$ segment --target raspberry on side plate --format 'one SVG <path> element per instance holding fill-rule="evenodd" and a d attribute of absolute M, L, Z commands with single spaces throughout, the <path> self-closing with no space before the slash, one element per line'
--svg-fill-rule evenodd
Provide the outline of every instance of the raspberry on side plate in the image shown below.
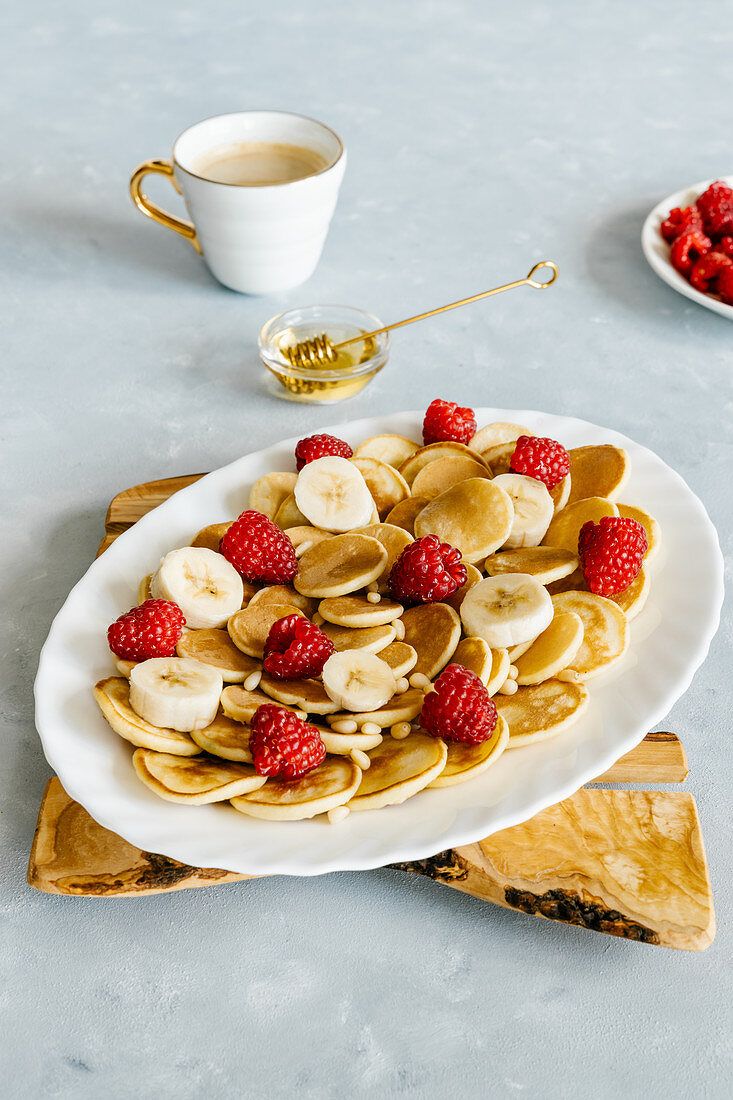
<path fill-rule="evenodd" d="M 694 264 L 713 247 L 711 240 L 701 230 L 688 230 L 683 233 L 673 242 L 670 252 L 670 261 L 673 267 L 686 277 L 689 277 Z"/>
<path fill-rule="evenodd" d="M 697 199 L 696 206 L 702 217 L 705 233 L 709 236 L 716 239 L 726 235 L 733 234 L 733 189 L 723 181 L 717 179 Z"/>
<path fill-rule="evenodd" d="M 467 579 L 467 570 L 461 559 L 460 550 L 440 541 L 436 535 L 430 534 L 416 540 L 405 548 L 395 562 L 389 575 L 389 586 L 393 598 L 405 606 L 444 600 L 464 585 Z"/>
<path fill-rule="evenodd" d="M 540 480 L 550 490 L 567 476 L 570 471 L 570 460 L 567 450 L 558 442 L 546 437 L 519 436 L 510 461 L 510 470 Z"/>
<path fill-rule="evenodd" d="M 484 685 L 478 676 L 461 665 L 450 663 L 435 682 L 434 690 L 425 696 L 419 721 L 421 726 L 427 733 L 445 740 L 473 744 L 478 744 L 490 738 L 495 729 L 497 721 L 497 710 Z"/>
<path fill-rule="evenodd" d="M 717 282 L 717 292 L 724 303 L 733 306 L 733 266 L 725 268 L 719 274 Z"/>
<path fill-rule="evenodd" d="M 326 748 L 316 729 L 284 707 L 268 703 L 259 707 L 253 716 L 251 722 L 250 748 L 255 769 L 259 775 L 274 776 L 283 779 L 297 779 L 321 764 L 326 755 Z"/>
<path fill-rule="evenodd" d="M 454 441 L 467 445 L 477 429 L 475 415 L 472 409 L 439 399 L 435 399 L 431 402 L 426 411 L 423 424 L 423 440 L 425 445 L 437 442 L 448 441 Z"/>
<path fill-rule="evenodd" d="M 297 574 L 298 564 L 293 545 L 284 533 L 264 514 L 254 510 L 245 510 L 231 525 L 221 540 L 219 551 L 238 571 L 249 582 L 263 581 L 269 584 L 282 584 L 290 582 Z"/>
<path fill-rule="evenodd" d="M 107 634 L 110 648 L 115 655 L 125 660 L 141 662 L 152 658 L 171 657 L 176 655 L 176 646 L 181 637 L 186 620 L 177 604 L 161 599 L 148 599 L 142 605 L 133 607 L 109 626 Z"/>
<path fill-rule="evenodd" d="M 707 253 L 696 262 L 690 274 L 690 282 L 693 287 L 703 293 L 711 293 L 715 291 L 715 285 L 721 272 L 727 267 L 733 266 L 733 259 L 723 253 L 716 250 Z"/>
<path fill-rule="evenodd" d="M 618 517 L 604 517 L 597 523 L 588 520 L 581 528 L 578 541 L 578 553 L 584 576 L 591 592 L 607 597 L 617 594 L 627 588 L 639 574 L 648 545 L 643 526 L 635 519 Z"/>
<path fill-rule="evenodd" d="M 296 466 L 298 473 L 310 462 L 328 455 L 333 455 L 347 459 L 352 457 L 353 451 L 349 444 L 338 438 L 328 434 L 316 434 L 299 441 L 295 449 Z"/>
<path fill-rule="evenodd" d="M 733 235 L 726 235 L 721 238 L 716 247 L 716 252 L 720 252 L 732 259 L 733 259 Z"/>
<path fill-rule="evenodd" d="M 264 649 L 264 670 L 275 679 L 287 680 L 316 677 L 321 674 L 324 664 L 334 651 L 333 643 L 321 629 L 303 616 L 292 614 L 276 621 L 270 628 Z"/>
<path fill-rule="evenodd" d="M 662 236 L 670 244 L 685 231 L 703 228 L 702 216 L 696 206 L 689 206 L 684 208 L 673 208 L 669 213 L 666 219 L 661 223 L 660 230 Z"/>

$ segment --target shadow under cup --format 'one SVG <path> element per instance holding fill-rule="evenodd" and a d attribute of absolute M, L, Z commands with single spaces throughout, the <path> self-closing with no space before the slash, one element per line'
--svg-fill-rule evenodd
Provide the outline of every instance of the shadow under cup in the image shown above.
<path fill-rule="evenodd" d="M 346 166 L 346 152 L 338 135 L 324 124 L 306 117 L 283 112 L 261 111 L 226 114 L 195 124 L 180 135 L 173 146 L 173 162 L 148 162 L 137 170 L 131 181 L 132 196 L 142 212 L 183 234 L 202 255 L 214 276 L 225 286 L 242 293 L 261 294 L 296 287 L 312 274 L 321 256 Z M 300 146 L 317 152 L 328 165 L 317 173 L 292 181 L 256 186 L 216 182 L 198 174 L 196 166 L 205 155 L 220 147 L 249 142 Z M 189 211 L 193 225 L 181 222 L 153 205 L 141 191 L 139 183 L 148 170 L 173 176 Z"/>

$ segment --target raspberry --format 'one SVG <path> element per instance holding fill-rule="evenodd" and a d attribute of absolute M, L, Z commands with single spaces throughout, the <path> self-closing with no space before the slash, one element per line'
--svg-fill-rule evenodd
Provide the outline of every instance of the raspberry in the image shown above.
<path fill-rule="evenodd" d="M 733 234 L 733 189 L 722 181 L 718 180 L 711 184 L 704 193 L 699 196 L 696 205 L 702 217 L 705 233 L 712 237 L 717 238 L 726 235 Z"/>
<path fill-rule="evenodd" d="M 437 442 L 449 440 L 467 444 L 476 432 L 477 426 L 473 409 L 460 407 L 454 403 L 435 398 L 428 407 L 423 421 L 423 439 L 425 445 Z"/>
<path fill-rule="evenodd" d="M 291 711 L 283 707 L 268 703 L 259 707 L 253 716 L 251 722 L 250 749 L 252 753 L 254 766 L 257 774 L 295 780 L 318 766 L 326 756 L 326 748 L 316 728 L 299 718 Z"/>
<path fill-rule="evenodd" d="M 299 440 L 295 449 L 296 467 L 299 472 L 307 464 L 315 460 L 328 455 L 334 455 L 348 459 L 352 457 L 353 451 L 349 444 L 339 438 L 326 434 L 318 434 Z"/>
<path fill-rule="evenodd" d="M 181 637 L 186 620 L 179 607 L 174 603 L 161 599 L 148 599 L 142 605 L 134 607 L 119 617 L 108 629 L 107 635 L 110 648 L 119 658 L 134 661 L 143 661 L 152 658 L 176 656 L 176 645 Z"/>
<path fill-rule="evenodd" d="M 717 286 L 717 292 L 724 303 L 733 306 L 733 266 L 723 269 L 718 277 Z"/>
<path fill-rule="evenodd" d="M 510 461 L 510 471 L 532 477 L 543 482 L 549 491 L 570 473 L 570 460 L 567 450 L 558 442 L 546 437 L 519 436 Z"/>
<path fill-rule="evenodd" d="M 435 690 L 426 695 L 420 716 L 420 724 L 427 733 L 445 740 L 476 744 L 484 741 L 491 737 L 497 722 L 497 710 L 481 680 L 472 672 L 459 664 L 449 664 L 434 684 Z"/>
<path fill-rule="evenodd" d="M 670 254 L 670 261 L 675 268 L 686 277 L 690 275 L 692 268 L 699 258 L 707 253 L 712 248 L 712 242 L 705 234 L 698 230 L 684 232 L 672 244 Z"/>
<path fill-rule="evenodd" d="M 393 598 L 404 605 L 433 602 L 444 600 L 464 585 L 467 579 L 466 566 L 462 563 L 460 551 L 430 534 L 416 540 L 404 549 L 392 567 L 389 578 L 389 585 Z"/>
<path fill-rule="evenodd" d="M 733 259 L 733 235 L 722 236 L 716 247 L 716 251 L 720 252 Z"/>
<path fill-rule="evenodd" d="M 689 206 L 685 208 L 673 208 L 665 220 L 661 223 L 660 230 L 661 234 L 670 245 L 678 236 L 687 231 L 697 229 L 702 230 L 703 226 L 702 217 L 696 206 Z"/>
<path fill-rule="evenodd" d="M 591 591 L 602 596 L 612 596 L 626 589 L 639 573 L 648 546 L 644 527 L 635 519 L 618 517 L 604 517 L 597 523 L 588 520 L 581 528 L 578 541 L 578 553 L 585 578 Z"/>
<path fill-rule="evenodd" d="M 270 584 L 282 584 L 291 581 L 297 573 L 298 564 L 293 545 L 287 537 L 266 515 L 254 510 L 246 510 L 231 525 L 221 540 L 219 551 L 239 572 L 249 582 L 265 581 Z"/>
<path fill-rule="evenodd" d="M 690 283 L 698 290 L 704 293 L 714 292 L 718 277 L 725 268 L 733 265 L 733 259 L 716 250 L 707 253 L 696 262 L 690 274 Z"/>
<path fill-rule="evenodd" d="M 264 670 L 274 678 L 281 680 L 296 679 L 319 676 L 327 659 L 331 656 L 334 650 L 333 643 L 322 630 L 303 616 L 292 614 L 276 621 L 270 629 L 264 648 Z"/>

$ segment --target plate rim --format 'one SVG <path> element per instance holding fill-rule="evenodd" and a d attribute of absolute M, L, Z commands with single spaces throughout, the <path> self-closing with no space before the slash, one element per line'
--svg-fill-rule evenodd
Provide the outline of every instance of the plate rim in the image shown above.
<path fill-rule="evenodd" d="M 692 184 L 679 190 L 663 199 L 655 205 L 644 220 L 641 233 L 641 244 L 644 255 L 652 270 L 670 287 L 692 301 L 728 319 L 733 321 L 733 307 L 696 289 L 672 266 L 670 260 L 659 253 L 660 242 L 666 246 L 659 232 L 659 226 L 672 208 L 687 205 L 701 194 L 714 180 L 721 180 L 733 187 L 733 175 L 722 175 Z"/>
<path fill-rule="evenodd" d="M 530 807 L 514 812 L 505 812 L 499 823 L 488 828 L 476 825 L 459 829 L 454 824 L 448 827 L 451 833 L 448 847 L 457 847 L 478 841 L 486 836 L 530 819 L 542 810 L 563 800 L 604 771 L 643 739 L 646 732 L 660 721 L 689 687 L 695 674 L 705 659 L 719 625 L 724 593 L 724 563 L 717 532 L 703 503 L 679 474 L 651 449 L 614 430 L 584 419 L 534 410 L 499 409 L 489 407 L 476 409 L 477 414 L 518 423 L 547 418 L 606 433 L 610 442 L 625 443 L 651 457 L 683 492 L 700 516 L 716 566 L 710 605 L 700 626 L 700 637 L 693 653 L 688 656 L 684 673 L 666 693 L 655 711 L 646 716 L 641 730 L 627 736 L 620 747 L 615 743 L 593 761 L 592 768 L 578 771 L 563 782 L 557 781 L 551 795 L 540 795 Z M 47 761 L 57 774 L 70 797 L 81 804 L 100 825 L 116 833 L 138 848 L 150 851 L 159 849 L 136 832 L 135 822 L 126 823 L 121 830 L 119 823 L 108 817 L 104 807 L 73 779 L 64 779 L 65 761 L 58 767 L 57 758 L 43 730 L 46 725 L 49 701 L 43 694 L 57 634 L 67 606 L 90 575 L 100 569 L 107 552 L 95 559 L 72 589 L 54 618 L 41 651 L 34 686 L 36 724 Z M 257 861 L 247 866 L 241 865 L 233 869 L 236 873 L 261 875 L 282 874 L 309 877 L 338 870 L 362 870 L 382 867 L 391 862 L 409 862 L 436 854 L 431 841 L 401 841 L 397 836 L 394 841 L 395 851 L 387 858 L 354 855 L 345 862 L 338 856 L 322 860 L 321 864 L 298 864 L 297 849 L 294 858 L 283 858 L 273 868 L 266 870 Z M 214 475 L 220 476 L 244 460 L 278 448 L 293 447 L 299 436 L 293 436 L 236 458 L 175 493 L 120 535 L 113 546 L 158 520 L 173 500 L 178 504 Z M 367 425 L 378 424 L 377 433 L 390 430 L 380 426 L 410 417 L 419 422 L 425 412 L 413 410 L 350 420 L 318 429 L 322 432 L 368 431 Z M 161 854 L 185 863 L 192 862 L 172 838 Z M 226 866 L 215 858 L 207 866 Z"/>

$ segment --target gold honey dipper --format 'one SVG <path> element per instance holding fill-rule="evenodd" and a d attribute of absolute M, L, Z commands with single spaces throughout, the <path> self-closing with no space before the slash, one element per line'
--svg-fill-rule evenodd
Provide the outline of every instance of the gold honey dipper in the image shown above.
<path fill-rule="evenodd" d="M 526 285 L 539 289 L 544 289 L 552 285 L 558 277 L 558 268 L 554 262 L 545 260 L 535 264 L 525 278 L 503 285 L 384 326 L 371 332 L 358 334 L 334 345 L 325 332 L 292 345 L 282 346 L 280 350 L 294 368 L 311 368 L 335 362 L 338 357 L 338 351 L 350 344 L 369 339 L 386 332 L 511 289 Z M 544 268 L 549 268 L 551 273 L 549 278 L 543 281 L 534 278 L 535 274 Z"/>

